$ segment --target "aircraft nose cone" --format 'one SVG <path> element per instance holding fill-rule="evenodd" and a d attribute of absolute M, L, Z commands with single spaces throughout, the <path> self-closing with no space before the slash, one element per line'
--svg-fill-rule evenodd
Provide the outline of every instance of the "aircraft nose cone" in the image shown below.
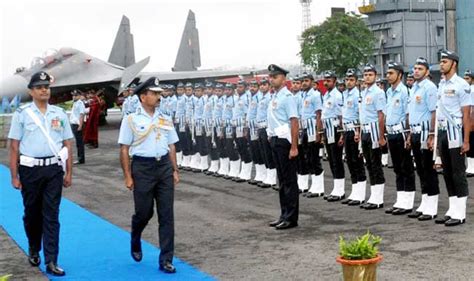
<path fill-rule="evenodd" d="M 28 92 L 28 87 L 27 89 L 28 82 L 22 76 L 18 75 L 12 75 L 1 80 L 0 85 L 0 97 L 6 96 L 11 97 L 12 97 L 19 94 L 19 95 L 23 96 L 27 94 Z"/>

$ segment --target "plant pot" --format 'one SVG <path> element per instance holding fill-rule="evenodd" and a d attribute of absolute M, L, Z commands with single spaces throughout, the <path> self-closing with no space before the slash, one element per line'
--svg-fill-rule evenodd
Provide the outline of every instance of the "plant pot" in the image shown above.
<path fill-rule="evenodd" d="M 340 256 L 336 257 L 336 261 L 342 265 L 343 271 L 343 281 L 376 281 L 376 268 L 378 263 L 382 261 L 383 258 L 382 255 L 377 255 L 377 257 L 371 259 L 361 260 L 350 260 L 344 259 Z"/>

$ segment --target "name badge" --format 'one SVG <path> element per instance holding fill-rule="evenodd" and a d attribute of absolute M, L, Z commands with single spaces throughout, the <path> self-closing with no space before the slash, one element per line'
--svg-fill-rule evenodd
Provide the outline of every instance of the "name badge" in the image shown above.
<path fill-rule="evenodd" d="M 395 99 L 393 104 L 395 108 L 396 107 L 399 107 L 400 105 L 400 99 Z"/>
<path fill-rule="evenodd" d="M 372 104 L 373 101 L 371 97 L 369 96 L 367 97 L 366 98 L 366 105 L 368 105 Z"/>
<path fill-rule="evenodd" d="M 62 121 L 58 118 L 60 117 L 55 117 L 55 118 L 51 120 L 51 128 L 54 130 L 59 131 L 61 130 L 63 126 Z"/>
<path fill-rule="evenodd" d="M 422 101 L 422 97 L 418 95 L 416 96 L 415 97 L 415 102 L 417 103 L 421 103 Z"/>
<path fill-rule="evenodd" d="M 445 89 L 444 92 L 445 96 L 450 97 L 456 96 L 455 95 L 455 90 L 453 89 Z"/>
<path fill-rule="evenodd" d="M 347 101 L 347 105 L 346 103 L 347 108 L 352 108 L 353 106 L 353 102 L 351 101 Z"/>
<path fill-rule="evenodd" d="M 278 102 L 274 101 L 272 103 L 272 108 L 275 109 L 276 109 L 278 104 L 276 103 Z"/>

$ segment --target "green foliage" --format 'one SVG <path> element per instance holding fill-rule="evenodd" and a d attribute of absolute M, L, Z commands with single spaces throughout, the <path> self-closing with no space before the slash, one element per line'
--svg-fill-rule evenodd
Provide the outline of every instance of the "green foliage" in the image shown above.
<path fill-rule="evenodd" d="M 337 14 L 328 19 L 318 26 L 313 26 L 304 31 L 302 35 L 301 49 L 300 54 L 305 65 L 311 67 L 315 72 L 319 73 L 328 70 L 333 70 L 342 78 L 348 68 L 356 68 L 362 64 L 365 64 L 368 60 L 368 56 L 372 54 L 375 38 L 359 15 Z"/>
<path fill-rule="evenodd" d="M 350 241 L 346 241 L 343 236 L 340 236 L 339 246 L 340 256 L 345 259 L 350 260 L 361 260 L 375 258 L 379 251 L 377 246 L 379 245 L 382 239 L 378 236 L 376 236 L 367 231 L 368 232 L 364 235 L 356 238 Z"/>
<path fill-rule="evenodd" d="M 0 281 L 8 281 L 10 277 L 14 276 L 11 274 L 7 274 L 9 275 L 0 276 Z"/>

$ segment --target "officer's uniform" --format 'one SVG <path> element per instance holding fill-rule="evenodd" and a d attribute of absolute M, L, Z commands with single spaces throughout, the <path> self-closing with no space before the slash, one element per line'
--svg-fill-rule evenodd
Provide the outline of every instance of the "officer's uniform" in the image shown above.
<path fill-rule="evenodd" d="M 174 194 L 174 186 L 173 169 L 169 154 L 169 145 L 176 143 L 179 140 L 171 118 L 157 109 L 153 116 L 149 116 L 140 104 L 135 112 L 122 120 L 118 142 L 119 144 L 130 146 L 129 152 L 132 157 L 131 170 L 134 183 L 133 193 L 135 209 L 135 213 L 132 217 L 132 229 L 131 233 L 132 251 L 137 251 L 140 244 L 141 233 L 153 215 L 154 200 L 156 201 L 159 226 L 160 255 L 159 260 L 160 266 L 167 262 L 172 262 L 174 250 L 174 214 L 173 210 Z M 143 91 L 148 89 L 156 91 L 161 90 L 152 77 L 136 88 L 134 92 L 137 96 Z"/>
<path fill-rule="evenodd" d="M 224 133 L 225 137 L 225 153 L 229 160 L 229 164 L 227 166 L 226 162 L 221 163 L 221 167 L 217 173 L 222 176 L 227 179 L 231 179 L 236 177 L 239 175 L 240 165 L 240 160 L 239 155 L 235 147 L 235 128 L 232 123 L 233 113 L 233 109 L 236 104 L 234 93 L 233 91 L 229 96 L 225 96 L 223 107 L 222 116 Z M 226 89 L 234 91 L 233 85 L 228 82 L 225 86 Z"/>
<path fill-rule="evenodd" d="M 206 130 L 210 136 L 208 136 L 208 140 L 210 151 L 211 164 L 208 170 L 205 174 L 210 175 L 217 175 L 219 168 L 219 162 L 223 162 L 226 157 L 224 148 L 225 146 L 225 141 L 223 136 L 222 125 L 222 109 L 223 103 L 225 99 L 224 95 L 218 96 L 216 92 L 223 90 L 223 84 L 217 83 L 213 89 L 213 94 L 209 98 L 206 107 L 207 116 L 206 121 Z M 212 87 L 212 83 L 208 86 Z"/>
<path fill-rule="evenodd" d="M 194 154 L 194 121 L 193 119 L 194 115 L 195 99 L 194 95 L 190 95 L 184 94 L 184 125 L 184 137 L 180 139 L 182 146 L 183 155 L 182 168 L 190 170 L 192 165 L 196 166 L 196 162 L 198 158 Z M 193 85 L 190 83 L 186 83 L 185 88 L 193 88 Z"/>
<path fill-rule="evenodd" d="M 385 109 L 386 103 L 385 93 L 374 83 L 374 84 L 363 90 L 361 94 L 362 100 L 360 114 L 362 135 L 361 136 L 362 146 L 364 157 L 366 161 L 366 166 L 369 176 L 371 188 L 369 199 L 366 204 L 361 205 L 361 208 L 370 209 L 383 208 L 383 200 L 385 180 L 381 160 L 381 150 L 379 146 L 380 129 L 379 118 L 379 113 Z M 366 65 L 364 68 L 364 72 L 372 72 L 376 73 L 375 67 L 371 65 Z"/>
<path fill-rule="evenodd" d="M 283 85 L 281 89 L 277 89 L 270 102 L 267 115 L 268 125 L 267 132 L 272 141 L 270 142 L 276 166 L 279 185 L 279 193 L 281 210 L 281 214 L 279 220 L 270 226 L 275 226 L 279 229 L 293 227 L 297 225 L 299 210 L 299 195 L 297 181 L 297 166 L 296 159 L 289 159 L 289 155 L 292 141 L 298 141 L 291 139 L 291 134 L 290 119 L 298 117 L 297 105 L 293 94 Z M 268 69 L 271 75 L 285 75 L 289 72 L 276 65 L 270 65 Z"/>
<path fill-rule="evenodd" d="M 322 121 L 325 131 L 326 150 L 328 154 L 328 158 L 331 170 L 334 180 L 334 186 L 331 194 L 327 197 L 327 201 L 338 201 L 345 198 L 345 174 L 343 160 L 342 158 L 343 146 L 339 146 L 338 141 L 342 133 L 337 129 L 341 129 L 341 124 L 342 114 L 341 110 L 343 104 L 342 95 L 336 87 L 332 88 L 323 97 Z M 337 78 L 333 71 L 327 71 L 324 75 L 324 79 L 331 78 Z"/>
<path fill-rule="evenodd" d="M 436 111 L 437 95 L 437 88 L 433 82 L 426 78 L 422 80 L 416 81 L 412 87 L 409 100 L 408 109 L 410 128 L 410 141 L 416 166 L 416 171 L 419 176 L 422 196 L 420 206 L 408 216 L 412 218 L 417 218 L 422 221 L 434 218 L 437 214 L 438 205 L 439 187 L 438 175 L 434 168 L 433 151 L 427 148 L 427 142 L 430 132 L 434 132 L 434 124 L 431 123 L 432 115 Z M 429 70 L 429 64 L 425 58 L 418 58 L 415 64 L 423 65 Z"/>
<path fill-rule="evenodd" d="M 194 130 L 195 146 L 193 158 L 191 161 L 191 168 L 196 172 L 202 171 L 208 169 L 208 160 L 209 148 L 208 143 L 206 138 L 205 123 L 204 112 L 208 97 L 203 93 L 201 97 L 195 96 L 193 121 L 194 119 Z M 204 89 L 203 85 L 200 83 L 196 83 L 194 89 Z"/>
<path fill-rule="evenodd" d="M 406 142 L 407 120 L 409 95 L 407 87 L 401 81 L 394 89 L 392 84 L 387 90 L 386 117 L 386 128 L 388 145 L 392 159 L 394 170 L 396 177 L 396 183 L 397 195 L 395 204 L 390 208 L 386 209 L 386 213 L 390 213 L 394 215 L 399 215 L 409 213 L 413 208 L 415 193 L 415 177 L 413 164 L 413 160 L 410 149 L 406 149 Z M 395 62 L 391 62 L 387 64 L 389 70 L 394 70 L 398 73 L 403 73 L 403 66 Z"/>
<path fill-rule="evenodd" d="M 302 89 L 299 94 L 300 96 L 298 105 L 299 107 L 300 124 L 299 129 L 299 144 L 298 149 L 299 153 L 298 158 L 298 184 L 300 191 L 304 192 L 308 190 L 308 194 L 303 194 L 308 197 L 318 197 L 324 194 L 324 171 L 322 167 L 319 151 L 322 145 L 316 141 L 317 134 L 319 134 L 317 127 L 317 112 L 319 112 L 319 119 L 322 109 L 322 97 L 319 91 L 316 91 L 311 87 L 307 90 Z M 311 74 L 304 73 L 299 77 L 301 80 L 308 79 L 313 80 L 313 76 Z M 308 181 L 311 174 L 311 187 L 308 187 Z"/>
<path fill-rule="evenodd" d="M 185 94 L 178 95 L 177 93 L 176 98 L 176 104 L 174 118 L 174 122 L 175 128 L 178 133 L 179 140 L 175 144 L 176 154 L 176 158 L 178 167 L 182 166 L 183 158 L 182 145 L 183 141 L 186 137 L 185 114 L 186 107 L 185 104 Z M 184 84 L 181 82 L 179 82 L 176 88 L 184 89 Z"/>
<path fill-rule="evenodd" d="M 364 161 L 359 148 L 360 140 L 356 143 L 354 138 L 357 130 L 360 126 L 360 119 L 359 115 L 360 105 L 360 93 L 356 86 L 351 89 L 347 88 L 343 93 L 343 100 L 342 115 L 343 117 L 344 143 L 347 165 L 351 174 L 352 190 L 350 196 L 342 201 L 341 203 L 353 206 L 360 205 L 365 201 L 366 191 L 366 176 L 364 166 Z M 357 75 L 355 69 L 349 69 L 346 73 L 346 77 L 353 77 L 357 79 Z"/>
<path fill-rule="evenodd" d="M 265 166 L 265 171 L 261 173 L 266 175 L 265 176 L 264 180 L 257 185 L 263 188 L 271 187 L 276 185 L 276 169 L 267 133 L 267 113 L 270 102 L 272 98 L 270 91 L 265 92 L 267 93 L 260 92 L 262 93 L 261 99 L 259 101 L 257 110 L 256 121 L 258 129 L 258 133 L 259 147 L 262 154 Z M 265 78 L 260 81 L 261 84 L 267 84 L 270 82 Z"/>
<path fill-rule="evenodd" d="M 438 223 L 445 223 L 446 226 L 454 226 L 465 222 L 467 198 L 469 194 L 467 180 L 465 170 L 465 155 L 460 153 L 463 142 L 463 113 L 462 108 L 471 105 L 470 87 L 468 83 L 455 73 L 449 80 L 443 79 L 439 82 L 437 109 L 436 113 L 438 133 L 438 149 L 440 152 L 443 165 L 443 174 L 447 189 L 449 198 L 449 208 L 444 218 L 440 218 L 435 221 Z M 444 58 L 459 62 L 459 56 L 453 52 L 447 51 L 441 51 L 441 60 Z"/>
<path fill-rule="evenodd" d="M 84 163 L 85 161 L 84 145 L 83 138 L 82 130 L 84 127 L 79 130 L 78 129 L 80 123 L 81 113 L 84 120 L 85 112 L 85 106 L 83 100 L 77 99 L 79 100 L 74 101 L 69 120 L 71 125 L 71 128 L 75 138 L 78 158 L 78 163 Z M 72 95 L 77 95 L 80 93 L 73 91 Z M 83 124 L 84 126 L 84 121 Z"/>
<path fill-rule="evenodd" d="M 235 105 L 233 109 L 232 120 L 233 124 L 235 127 L 235 140 L 240 157 L 241 163 L 240 171 L 237 176 L 233 180 L 237 182 L 242 182 L 250 180 L 252 167 L 252 160 L 249 148 L 249 141 L 248 136 L 245 135 L 244 130 L 247 130 L 246 122 L 249 104 L 250 104 L 250 92 L 246 91 L 240 94 L 238 92 L 235 96 Z M 237 83 L 246 86 L 246 84 L 244 81 L 240 81 Z"/>
<path fill-rule="evenodd" d="M 73 135 L 67 114 L 64 110 L 56 106 L 48 104 L 44 115 L 38 108 L 35 103 L 31 102 L 18 108 L 13 115 L 8 138 L 19 141 L 19 148 L 20 160 L 18 172 L 22 187 L 21 192 L 23 198 L 24 212 L 23 220 L 30 251 L 30 255 L 39 252 L 43 241 L 45 263 L 50 267 L 50 263 L 57 264 L 59 251 L 59 233 L 60 229 L 59 216 L 59 208 L 61 200 L 64 173 L 57 155 L 63 146 L 63 142 L 72 139 Z M 44 85 L 49 85 L 51 78 L 46 72 L 39 72 L 32 75 L 28 88 Z M 49 142 L 41 129 L 30 115 L 36 116 L 51 139 L 53 143 Z"/>
<path fill-rule="evenodd" d="M 261 151 L 260 147 L 258 131 L 257 115 L 258 107 L 260 101 L 263 97 L 262 93 L 258 90 L 254 93 L 251 93 L 250 102 L 248 107 L 247 118 L 248 136 L 250 140 L 250 145 L 252 161 L 255 165 L 255 169 L 256 171 L 254 179 L 249 181 L 250 184 L 256 185 L 263 182 L 266 176 L 266 171 L 264 158 L 263 151 Z M 255 85 L 258 89 L 258 83 L 255 79 L 250 82 L 251 85 Z"/>

